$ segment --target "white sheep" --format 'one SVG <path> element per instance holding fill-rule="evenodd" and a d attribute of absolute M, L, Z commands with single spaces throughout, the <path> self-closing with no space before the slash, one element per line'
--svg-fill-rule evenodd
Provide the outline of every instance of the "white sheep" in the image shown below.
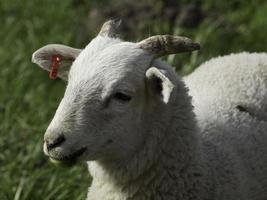
<path fill-rule="evenodd" d="M 109 21 L 104 24 L 98 36 L 92 40 L 84 50 L 75 49 L 61 45 L 48 45 L 40 49 L 33 54 L 33 61 L 49 72 L 51 64 L 51 57 L 55 55 L 60 56 L 62 60 L 59 67 L 58 76 L 68 81 L 66 91 L 54 117 L 45 134 L 44 152 L 51 160 L 63 163 L 71 163 L 78 160 L 88 161 L 89 170 L 93 179 L 87 198 L 91 200 L 134 200 L 153 199 L 157 200 L 196 199 L 203 199 L 241 200 L 252 199 L 263 200 L 267 198 L 266 189 L 267 167 L 255 164 L 253 169 L 246 166 L 248 159 L 252 153 L 243 146 L 242 157 L 235 151 L 236 147 L 227 145 L 225 141 L 215 140 L 217 133 L 221 138 L 220 129 L 210 129 L 209 133 L 198 127 L 193 110 L 192 103 L 185 85 L 170 66 L 156 58 L 165 55 L 199 49 L 198 45 L 187 38 L 170 36 L 153 36 L 138 43 L 125 42 L 115 37 L 115 32 L 118 25 L 117 21 Z M 250 149 L 259 144 L 244 136 L 245 141 L 241 144 L 248 144 Z M 241 136 L 236 132 L 227 132 L 233 140 L 238 140 Z M 266 147 L 262 147 L 261 155 L 254 155 L 263 159 Z M 249 177 L 253 173 L 263 175 L 259 178 Z M 186 82 L 190 85 L 190 76 Z M 197 105 L 197 99 L 194 98 L 194 104 Z M 200 120 L 204 118 L 198 113 Z M 193 74 L 191 79 L 196 79 Z M 259 180 L 260 184 L 254 182 Z"/>

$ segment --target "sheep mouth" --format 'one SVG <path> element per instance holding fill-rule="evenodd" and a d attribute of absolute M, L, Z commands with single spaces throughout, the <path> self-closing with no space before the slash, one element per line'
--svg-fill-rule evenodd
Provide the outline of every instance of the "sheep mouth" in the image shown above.
<path fill-rule="evenodd" d="M 57 157 L 49 156 L 51 161 L 55 163 L 65 164 L 67 165 L 71 165 L 75 164 L 79 157 L 81 157 L 87 149 L 85 148 L 86 147 L 82 148 L 76 151 L 75 152 L 65 156 Z"/>

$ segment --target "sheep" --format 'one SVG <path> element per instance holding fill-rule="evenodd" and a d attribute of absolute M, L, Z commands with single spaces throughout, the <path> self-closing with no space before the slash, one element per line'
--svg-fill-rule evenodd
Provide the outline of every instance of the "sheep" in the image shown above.
<path fill-rule="evenodd" d="M 187 87 L 184 82 L 167 63 L 160 60 L 160 56 L 191 51 L 199 49 L 199 45 L 184 37 L 165 35 L 152 36 L 138 43 L 126 42 L 116 37 L 116 33 L 119 22 L 112 20 L 105 23 L 97 36 L 82 50 L 60 45 L 48 45 L 41 48 L 34 53 L 32 57 L 33 62 L 50 72 L 52 56 L 56 55 L 60 57 L 58 76 L 68 82 L 64 96 L 44 136 L 44 152 L 52 161 L 66 164 L 74 164 L 78 161 L 87 161 L 89 170 L 93 180 L 87 196 L 87 200 L 134 200 L 153 199 L 157 200 L 198 199 L 246 200 L 252 198 L 262 200 L 267 198 L 264 189 L 265 185 L 254 188 L 254 182 L 247 179 L 247 174 L 252 174 L 245 165 L 247 160 L 246 156 L 240 156 L 234 151 L 235 145 L 230 147 L 224 142 L 212 138 L 220 137 L 220 129 L 213 128 L 209 133 L 204 130 L 198 122 L 200 115 L 195 116 L 191 100 Z M 254 172 L 259 174 L 267 168 L 261 165 L 255 167 Z M 239 134 L 232 132 L 227 134 L 234 140 L 239 140 Z M 243 142 L 251 147 L 257 146 L 255 142 Z M 261 184 L 266 178 L 266 173 L 262 173 Z M 184 79 L 190 85 L 189 76 Z M 197 105 L 197 100 L 193 96 L 194 104 Z M 250 154 L 248 149 L 243 154 Z M 265 152 L 261 152 L 262 158 Z"/>

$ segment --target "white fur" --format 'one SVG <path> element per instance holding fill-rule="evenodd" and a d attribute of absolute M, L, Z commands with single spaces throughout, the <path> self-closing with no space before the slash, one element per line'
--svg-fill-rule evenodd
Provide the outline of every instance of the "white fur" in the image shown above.
<path fill-rule="evenodd" d="M 126 42 L 100 35 L 93 40 L 79 55 L 73 64 L 69 73 L 68 83 L 64 97 L 45 135 L 46 140 L 55 138 L 59 133 L 64 133 L 66 140 L 63 144 L 48 152 L 44 144 L 44 150 L 47 155 L 55 159 L 59 159 L 76 151 L 82 147 L 87 149 L 79 159 L 87 161 L 93 181 L 88 193 L 87 200 L 145 200 L 149 199 L 160 200 L 218 199 L 227 200 L 247 200 L 251 199 L 262 200 L 267 199 L 266 189 L 267 183 L 266 139 L 266 128 L 265 113 L 260 109 L 266 109 L 266 70 L 267 61 L 266 56 L 244 54 L 239 62 L 239 55 L 210 61 L 202 66 L 191 75 L 185 78 L 185 82 L 189 86 L 197 116 L 198 124 L 195 118 L 191 101 L 185 85 L 169 65 L 159 60 L 154 60 L 154 56 L 148 52 L 139 48 L 135 43 Z M 119 91 L 128 94 L 133 98 L 128 102 L 121 102 L 112 95 Z M 243 103 L 253 110 L 254 117 L 247 113 L 241 113 L 235 108 L 236 104 Z M 154 87 L 160 82 L 163 91 L 158 91 L 160 87 Z M 253 73 L 256 67 L 261 73 Z"/>

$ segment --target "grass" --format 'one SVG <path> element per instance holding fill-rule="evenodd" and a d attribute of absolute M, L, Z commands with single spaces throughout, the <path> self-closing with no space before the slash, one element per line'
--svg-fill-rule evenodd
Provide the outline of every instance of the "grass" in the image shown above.
<path fill-rule="evenodd" d="M 45 0 L 10 0 L 0 2 L 0 36 L 1 40 L 0 51 L 0 172 L 1 176 L 0 183 L 0 200 L 32 200 L 39 199 L 50 200 L 85 199 L 87 188 L 90 183 L 90 178 L 85 164 L 81 164 L 72 168 L 58 168 L 51 164 L 42 152 L 43 135 L 64 93 L 65 83 L 59 80 L 50 81 L 47 74 L 31 62 L 31 54 L 40 47 L 49 43 L 60 43 L 76 47 L 83 47 L 97 32 L 89 32 L 87 28 L 87 12 L 98 4 L 95 0 L 92 4 L 81 1 L 67 0 L 63 1 Z M 256 0 L 252 1 L 246 0 L 241 1 L 233 0 L 229 2 L 206 0 L 202 5 L 206 17 L 197 28 L 191 29 L 175 26 L 170 29 L 168 21 L 160 20 L 161 26 L 157 26 L 160 22 L 156 19 L 151 22 L 150 34 L 177 34 L 186 35 L 200 42 L 203 47 L 201 51 L 190 54 L 171 56 L 167 58 L 168 62 L 174 66 L 180 74 L 187 74 L 202 62 L 211 57 L 232 52 L 247 51 L 266 51 L 267 19 L 266 21 L 267 3 L 262 0 Z M 147 28 L 140 23 L 140 27 L 138 39 L 145 37 Z M 128 38 L 135 41 L 137 38 Z"/>
<path fill-rule="evenodd" d="M 60 199 L 85 199 L 87 188 L 90 182 L 90 178 L 85 165 L 78 166 L 70 169 L 58 168 L 51 164 L 42 152 L 43 134 L 64 92 L 65 83 L 61 81 L 49 81 L 47 73 L 41 70 L 35 65 L 31 63 L 31 55 L 33 51 L 47 43 L 60 43 L 78 45 L 76 34 L 79 26 L 79 18 L 74 18 L 79 11 L 72 8 L 71 1 L 58 1 L 56 6 L 53 0 L 45 1 L 13 1 L 13 3 L 5 1 L 0 2 L 1 24 L 0 38 L 4 38 L 1 44 L 0 53 L 1 78 L 0 79 L 0 108 L 1 112 L 0 127 L 1 132 L 0 145 L 0 172 L 1 176 L 0 183 L 0 199 L 3 200 Z"/>

